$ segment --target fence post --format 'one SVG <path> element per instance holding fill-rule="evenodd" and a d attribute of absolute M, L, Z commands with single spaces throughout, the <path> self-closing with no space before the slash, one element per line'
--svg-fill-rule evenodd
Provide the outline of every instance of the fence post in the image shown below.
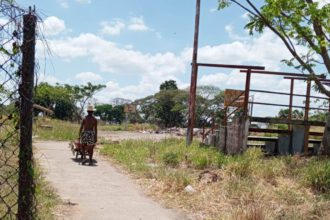
<path fill-rule="evenodd" d="M 30 13 L 23 16 L 23 39 L 22 52 L 23 56 L 22 60 L 21 75 L 22 78 L 20 86 L 20 132 L 19 155 L 19 184 L 18 207 L 17 220 L 32 220 L 34 217 L 34 183 L 33 178 L 34 172 L 33 172 L 32 132 L 33 110 L 32 102 L 33 96 L 34 79 L 35 57 L 35 32 L 37 17 L 32 14 L 30 9 Z"/>

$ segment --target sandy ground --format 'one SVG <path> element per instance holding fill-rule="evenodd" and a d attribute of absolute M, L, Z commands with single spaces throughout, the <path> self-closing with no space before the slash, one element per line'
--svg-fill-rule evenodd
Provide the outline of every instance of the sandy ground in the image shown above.
<path fill-rule="evenodd" d="M 45 172 L 46 179 L 50 182 L 66 205 L 56 214 L 58 219 L 87 220 L 147 220 L 184 219 L 186 218 L 182 213 L 162 207 L 157 203 L 143 194 L 139 187 L 135 185 L 131 179 L 123 174 L 115 168 L 107 161 L 96 154 L 95 156 L 96 162 L 94 166 L 80 165 L 74 158 L 68 146 L 68 142 L 62 142 L 38 141 L 34 143 L 36 150 L 36 157 Z M 122 132 L 121 135 L 126 136 Z"/>

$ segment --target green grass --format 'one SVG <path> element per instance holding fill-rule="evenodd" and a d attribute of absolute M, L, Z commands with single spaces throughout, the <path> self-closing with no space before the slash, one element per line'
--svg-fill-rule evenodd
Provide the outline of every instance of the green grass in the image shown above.
<path fill-rule="evenodd" d="M 34 124 L 33 135 L 40 139 L 47 140 L 56 140 L 61 141 L 70 140 L 74 140 L 78 138 L 79 130 L 80 126 L 81 125 L 76 122 L 69 122 L 51 119 L 38 119 Z"/>
<path fill-rule="evenodd" d="M 128 124 L 126 128 L 125 122 L 121 124 L 117 125 L 100 125 L 99 128 L 100 130 L 107 131 L 143 131 L 145 130 L 150 131 L 154 131 L 158 129 L 159 128 L 155 125 L 145 123 L 143 124 Z"/>
<path fill-rule="evenodd" d="M 78 138 L 79 128 L 80 128 L 80 124 L 76 122 L 63 121 L 54 119 L 46 118 L 37 118 L 34 123 L 33 134 L 35 136 L 39 139 L 46 140 L 56 140 L 61 141 L 74 140 Z M 99 125 L 98 128 L 99 131 L 141 131 L 145 130 L 152 131 L 157 129 L 157 126 L 148 124 L 128 124 L 127 129 L 125 129 L 125 124 L 119 125 Z"/>
<path fill-rule="evenodd" d="M 310 162 L 303 170 L 303 177 L 305 181 L 305 183 L 319 193 L 322 193 L 327 195 L 328 197 L 330 194 L 330 160 L 328 160 L 313 158 Z"/>
<path fill-rule="evenodd" d="M 202 147 L 196 142 L 187 148 L 184 140 L 176 139 L 166 139 L 159 142 L 135 140 L 124 141 L 119 143 L 108 143 L 101 149 L 101 153 L 107 156 L 121 165 L 137 177 L 141 183 L 147 187 L 148 193 L 158 198 L 170 206 L 182 208 L 199 219 L 303 219 L 307 216 L 311 216 L 315 219 L 325 219 L 330 216 L 328 208 L 330 204 L 329 187 L 329 175 L 330 163 L 328 159 L 289 157 L 290 156 L 265 158 L 261 150 L 257 148 L 249 148 L 244 154 L 235 156 L 225 156 L 213 148 Z M 218 175 L 219 182 L 206 184 L 199 181 L 199 175 L 203 170 L 208 170 Z M 198 192 L 194 193 L 188 193 L 183 189 L 189 184 Z"/>
<path fill-rule="evenodd" d="M 146 167 L 146 164 L 151 163 L 155 163 L 164 166 L 172 167 L 179 165 L 184 165 L 196 168 L 196 169 L 215 168 L 221 167 L 224 162 L 225 164 L 226 158 L 224 155 L 218 153 L 215 149 L 207 148 L 200 148 L 198 143 L 193 143 L 190 147 L 186 148 L 185 142 L 179 139 L 174 138 L 172 139 L 167 139 L 160 142 L 133 140 L 129 140 L 118 143 L 107 144 L 101 151 L 103 154 L 111 156 L 121 163 L 127 166 L 131 170 L 136 170 L 136 167 Z"/>

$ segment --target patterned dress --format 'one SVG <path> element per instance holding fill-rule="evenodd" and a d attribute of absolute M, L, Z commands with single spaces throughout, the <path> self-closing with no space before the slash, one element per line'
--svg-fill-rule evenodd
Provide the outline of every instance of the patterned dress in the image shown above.
<path fill-rule="evenodd" d="M 88 131 L 83 131 L 81 135 L 81 144 L 88 145 L 95 145 L 95 133 L 94 131 L 86 130 Z"/>

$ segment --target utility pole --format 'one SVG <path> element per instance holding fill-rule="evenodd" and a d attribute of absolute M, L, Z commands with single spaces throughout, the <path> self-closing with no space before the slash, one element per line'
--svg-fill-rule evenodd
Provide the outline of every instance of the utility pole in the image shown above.
<path fill-rule="evenodd" d="M 197 79 L 198 71 L 197 60 L 198 42 L 199 30 L 200 10 L 200 0 L 196 0 L 196 5 L 195 26 L 194 39 L 193 52 L 192 61 L 191 82 L 190 87 L 189 106 L 189 110 L 188 121 L 187 132 L 186 143 L 188 147 L 192 142 L 193 138 L 193 130 L 195 122 L 195 111 L 196 93 Z"/>

